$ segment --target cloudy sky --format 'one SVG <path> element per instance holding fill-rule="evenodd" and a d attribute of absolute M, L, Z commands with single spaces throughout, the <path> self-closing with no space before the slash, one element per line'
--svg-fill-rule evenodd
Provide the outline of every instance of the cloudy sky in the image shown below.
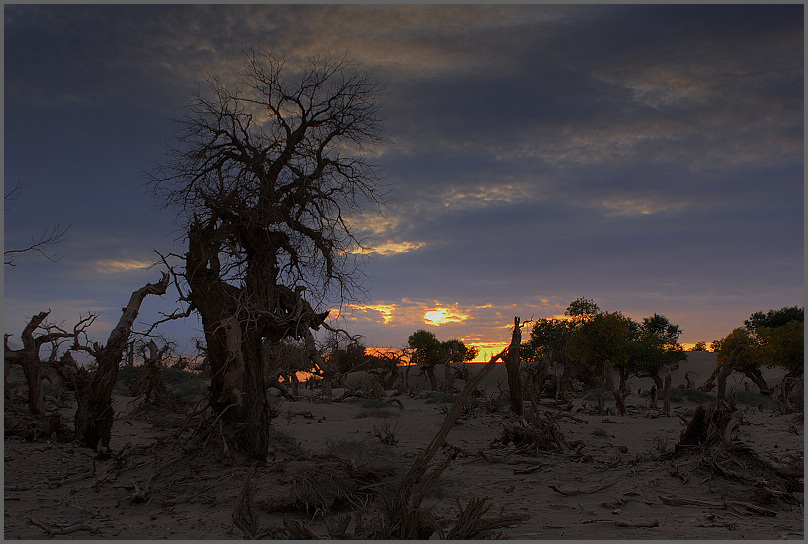
<path fill-rule="evenodd" d="M 803 5 L 796 5 L 543 5 L 113 6 L 5 5 L 5 188 L 22 184 L 21 194 L 5 204 L 5 248 L 21 247 L 58 222 L 71 225 L 68 239 L 54 249 L 61 259 L 20 258 L 14 267 L 4 266 L 4 332 L 17 336 L 31 315 L 50 308 L 52 321 L 69 325 L 88 310 L 101 314 L 91 334 L 103 341 L 133 290 L 159 278 L 159 269 L 143 269 L 160 253 L 184 251 L 171 211 L 158 208 L 142 172 L 163 159 L 177 128 L 170 118 L 180 115 L 206 74 L 229 79 L 242 67 L 243 49 L 272 47 L 292 62 L 326 50 L 346 53 L 385 82 L 381 100 L 389 143 L 374 158 L 390 186 L 389 203 L 383 219 L 371 210 L 361 219 L 376 251 L 364 268 L 366 296 L 341 306 L 339 325 L 364 336 L 367 345 L 401 347 L 418 327 L 433 331 L 440 339 L 461 338 L 489 352 L 508 338 L 512 319 L 560 315 L 571 300 L 583 296 L 638 320 L 658 312 L 682 327 L 682 342 L 710 341 L 724 336 L 755 311 L 804 304 Z M 163 332 L 184 347 L 201 332 L 196 317 L 164 326 Z M 143 303 L 142 322 L 174 309 L 176 297 L 171 293 Z"/>

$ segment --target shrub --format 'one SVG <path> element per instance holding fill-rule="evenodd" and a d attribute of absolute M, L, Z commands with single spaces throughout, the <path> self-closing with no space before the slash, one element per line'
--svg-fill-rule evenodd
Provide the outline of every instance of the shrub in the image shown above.
<path fill-rule="evenodd" d="M 181 398 L 185 400 L 194 400 L 206 397 L 209 392 L 210 381 L 199 377 L 198 375 L 186 371 L 171 367 L 166 367 L 162 369 L 163 381 L 167 386 L 176 390 Z"/>
<path fill-rule="evenodd" d="M 426 404 L 439 403 L 454 403 L 457 401 L 458 395 L 450 393 L 441 392 L 435 391 L 428 391 L 424 396 Z"/>
<path fill-rule="evenodd" d="M 365 461 L 375 457 L 388 458 L 395 456 L 395 452 L 390 446 L 377 443 L 372 443 L 359 440 L 340 440 L 336 442 L 329 440 L 326 446 L 326 452 L 335 455 L 359 461 Z"/>
<path fill-rule="evenodd" d="M 300 444 L 295 442 L 293 437 L 282 432 L 278 431 L 273 428 L 270 437 L 270 447 L 280 448 L 298 455 L 304 456 L 307 454 Z"/>
<path fill-rule="evenodd" d="M 354 417 L 354 419 L 360 419 L 370 417 L 378 417 L 382 418 L 399 417 L 399 414 L 388 409 L 380 408 L 371 408 L 369 409 L 363 409 L 358 412 Z"/>
<path fill-rule="evenodd" d="M 679 389 L 673 387 L 670 391 L 670 398 L 672 402 L 681 402 L 686 401 L 698 404 L 713 403 L 717 400 L 715 394 L 700 391 L 696 389 L 688 388 Z"/>
<path fill-rule="evenodd" d="M 359 398 L 359 403 L 362 408 L 369 409 L 376 409 L 387 408 L 388 404 L 384 401 L 380 399 L 370 398 Z"/>
<path fill-rule="evenodd" d="M 774 409 L 776 405 L 771 396 L 767 395 L 763 395 L 758 392 L 748 391 L 735 391 L 736 399 L 736 403 L 752 406 L 757 406 L 761 405 L 765 408 L 770 409 Z"/>
<path fill-rule="evenodd" d="M 599 394 L 605 400 L 614 399 L 612 390 L 605 388 L 599 387 L 597 388 L 589 389 L 582 392 L 583 400 L 596 401 Z"/>

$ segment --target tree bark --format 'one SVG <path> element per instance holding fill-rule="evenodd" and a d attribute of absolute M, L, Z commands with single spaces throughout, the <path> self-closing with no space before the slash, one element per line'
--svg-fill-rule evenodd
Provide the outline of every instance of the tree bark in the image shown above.
<path fill-rule="evenodd" d="M 719 371 L 717 381 L 717 392 L 716 396 L 718 404 L 725 400 L 726 386 L 727 377 L 731 371 L 728 366 L 722 366 Z"/>
<path fill-rule="evenodd" d="M 266 396 L 266 390 L 264 386 L 261 338 L 251 338 L 249 343 L 242 345 L 246 361 L 255 361 L 255 364 L 244 364 L 244 409 L 247 427 L 247 443 L 249 450 L 254 458 L 260 461 L 265 461 L 269 445 L 269 425 L 271 413 Z"/>
<path fill-rule="evenodd" d="M 510 409 L 517 415 L 522 416 L 524 410 L 523 397 L 524 393 L 519 368 L 520 359 L 519 352 L 521 341 L 521 332 L 520 317 L 514 317 L 514 327 L 511 340 L 505 360 L 510 396 Z"/>
<path fill-rule="evenodd" d="M 617 409 L 620 415 L 625 415 L 626 411 L 625 402 L 625 397 L 623 393 L 616 390 L 612 392 L 615 399 Z"/>
<path fill-rule="evenodd" d="M 433 391 L 438 391 L 439 389 L 433 365 L 426 365 L 425 368 L 425 372 L 427 375 L 430 382 L 430 389 Z"/>
<path fill-rule="evenodd" d="M 699 391 L 710 392 L 715 385 L 715 382 L 723 368 L 727 367 L 727 375 L 736 368 L 737 363 L 740 356 L 746 349 L 742 346 L 738 346 L 734 350 L 729 359 L 722 363 L 718 364 L 702 386 L 698 388 Z"/>
<path fill-rule="evenodd" d="M 27 324 L 20 336 L 24 346 L 18 350 L 12 350 L 8 345 L 8 335 L 4 339 L 4 361 L 7 368 L 11 364 L 18 364 L 22 365 L 28 388 L 28 405 L 31 413 L 44 416 L 45 410 L 42 381 L 43 377 L 43 363 L 40 359 L 39 351 L 44 344 L 60 338 L 68 338 L 74 336 L 69 333 L 63 332 L 51 332 L 35 337 L 34 334 L 50 313 L 43 311 L 32 317 Z"/>
<path fill-rule="evenodd" d="M 665 415 L 670 415 L 670 397 L 671 389 L 672 375 L 669 371 L 664 380 L 663 393 L 663 406 L 662 410 Z"/>
<path fill-rule="evenodd" d="M 116 383 L 119 366 L 126 348 L 131 329 L 138 314 L 141 304 L 148 294 L 165 295 L 169 281 L 169 276 L 164 274 L 159 282 L 146 285 L 133 293 L 118 323 L 110 334 L 106 346 L 86 350 L 93 355 L 97 362 L 98 366 L 89 384 L 76 391 L 78 406 L 74 419 L 76 436 L 90 448 L 97 449 L 100 441 L 103 449 L 108 449 L 111 438 L 111 432 L 114 420 L 114 413 L 112 405 L 112 392 Z"/>
<path fill-rule="evenodd" d="M 760 394 L 765 395 L 771 395 L 771 390 L 768 385 L 765 379 L 762 375 L 760 368 L 757 367 L 744 371 L 744 373 L 759 389 Z"/>

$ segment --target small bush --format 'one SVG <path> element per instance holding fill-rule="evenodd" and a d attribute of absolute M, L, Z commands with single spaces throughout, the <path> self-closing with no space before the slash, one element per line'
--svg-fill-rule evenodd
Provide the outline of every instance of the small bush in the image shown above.
<path fill-rule="evenodd" d="M 326 447 L 326 452 L 335 455 L 359 461 L 366 461 L 372 458 L 389 458 L 395 456 L 395 453 L 390 446 L 381 444 L 357 440 L 340 440 L 335 442 L 328 440 Z"/>
<path fill-rule="evenodd" d="M 191 372 L 172 367 L 163 367 L 161 370 L 163 382 L 167 387 L 171 391 L 181 400 L 190 402 L 204 398 L 208 395 L 210 382 Z M 114 390 L 115 394 L 121 396 L 131 396 L 130 386 L 143 370 L 143 366 L 124 365 L 119 368 L 116 386 Z"/>
<path fill-rule="evenodd" d="M 378 417 L 382 418 L 399 417 L 398 413 L 388 409 L 380 408 L 371 408 L 369 409 L 363 409 L 358 412 L 354 417 L 354 419 L 360 419 L 370 417 Z"/>
<path fill-rule="evenodd" d="M 49 381 L 43 381 L 42 388 L 43 386 L 43 394 L 56 398 L 60 398 L 63 393 L 64 393 L 65 389 L 62 385 L 58 384 L 54 384 Z"/>
<path fill-rule="evenodd" d="M 132 396 L 129 387 L 141 372 L 142 367 L 136 367 L 132 365 L 124 365 L 119 368 L 116 383 L 113 393 L 119 396 Z"/>
<path fill-rule="evenodd" d="M 196 400 L 207 396 L 209 392 L 210 381 L 202 378 L 195 374 L 186 371 L 171 367 L 162 368 L 163 382 L 170 388 L 175 389 L 181 398 L 185 400 Z"/>
<path fill-rule="evenodd" d="M 596 401 L 599 394 L 603 399 L 603 400 L 614 399 L 612 390 L 605 388 L 600 387 L 586 390 L 581 393 L 583 400 Z"/>
<path fill-rule="evenodd" d="M 774 409 L 776 405 L 771 396 L 767 395 L 763 395 L 758 392 L 748 391 L 735 391 L 736 401 L 739 404 L 743 404 L 751 406 L 757 406 L 761 405 L 765 408 L 770 409 Z"/>
<path fill-rule="evenodd" d="M 380 399 L 370 398 L 359 398 L 359 403 L 362 408 L 369 409 L 376 409 L 385 408 L 389 406 L 386 402 Z"/>
<path fill-rule="evenodd" d="M 686 388 L 682 389 L 672 388 L 670 391 L 670 398 L 672 402 L 681 402 L 685 401 L 698 404 L 713 403 L 717 400 L 715 394 L 700 391 L 696 389 L 690 389 Z"/>
<path fill-rule="evenodd" d="M 292 436 L 277 430 L 273 427 L 271 430 L 270 439 L 270 446 L 283 449 L 296 454 L 305 456 L 306 454 L 305 450 L 296 442 Z"/>
<path fill-rule="evenodd" d="M 592 434 L 599 437 L 609 438 L 612 436 L 601 427 L 596 427 L 595 429 L 594 427 Z"/>
<path fill-rule="evenodd" d="M 457 401 L 458 395 L 450 393 L 441 392 L 435 391 L 428 391 L 424 396 L 426 404 L 439 403 L 454 403 Z"/>

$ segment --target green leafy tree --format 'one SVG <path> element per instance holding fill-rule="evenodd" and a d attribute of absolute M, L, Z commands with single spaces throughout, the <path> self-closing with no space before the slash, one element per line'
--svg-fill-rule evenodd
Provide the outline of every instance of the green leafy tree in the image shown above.
<path fill-rule="evenodd" d="M 434 390 L 438 390 L 438 385 L 434 370 L 436 365 L 443 362 L 446 359 L 447 351 L 442 344 L 433 333 L 421 329 L 413 333 L 408 339 L 408 347 L 413 350 L 411 362 L 420 366 L 427 375 L 430 381 L 430 387 Z"/>
<path fill-rule="evenodd" d="M 802 321 L 793 320 L 777 327 L 758 327 L 756 331 L 757 345 L 753 348 L 751 356 L 768 368 L 779 366 L 795 376 L 802 376 L 804 372 L 804 325 Z"/>
<path fill-rule="evenodd" d="M 429 378 L 431 390 L 438 390 L 438 385 L 435 373 L 435 365 L 440 364 L 451 362 L 462 362 L 474 360 L 479 350 L 472 346 L 466 346 L 462 341 L 455 339 L 441 342 L 433 333 L 421 329 L 413 333 L 408 339 L 408 346 L 412 351 L 411 363 L 420 365 Z"/>
<path fill-rule="evenodd" d="M 536 321 L 531 331 L 530 338 L 522 344 L 521 358 L 525 360 L 536 360 L 545 358 L 554 363 L 562 363 L 568 352 L 569 344 L 576 322 L 573 320 L 549 318 L 541 318 Z"/>
<path fill-rule="evenodd" d="M 631 320 L 624 316 L 619 312 L 599 312 L 589 317 L 578 324 L 571 338 L 569 353 L 571 359 L 587 362 L 600 385 L 612 389 L 610 365 L 619 367 L 626 364 L 629 360 L 629 353 L 627 349 L 627 344 L 631 330 Z"/>
<path fill-rule="evenodd" d="M 761 372 L 761 367 L 780 367 L 788 371 L 791 376 L 802 376 L 804 371 L 804 309 L 796 307 L 785 307 L 778 310 L 760 311 L 753 313 L 748 320 L 744 321 L 745 327 L 735 329 L 724 338 L 713 342 L 713 349 L 717 354 L 717 368 L 702 388 L 710 390 L 715 376 L 722 365 L 731 365 L 730 370 L 741 372 L 754 382 L 763 394 L 770 394 L 770 389 Z"/>
<path fill-rule="evenodd" d="M 692 349 L 689 351 L 695 351 L 704 352 L 708 351 L 708 348 L 706 342 L 702 341 L 698 341 L 700 342 L 696 342 Z"/>
<path fill-rule="evenodd" d="M 753 335 L 760 327 L 773 328 L 783 326 L 793 321 L 804 323 L 804 308 L 794 306 L 792 307 L 785 307 L 778 310 L 769 310 L 765 314 L 761 311 L 756 312 L 751 315 L 749 319 L 744 321 L 746 327 Z"/>
<path fill-rule="evenodd" d="M 644 318 L 641 324 L 632 323 L 630 327 L 631 331 L 627 344 L 628 358 L 624 363 L 617 366 L 621 381 L 621 388 L 625 387 L 625 382 L 630 375 L 651 378 L 660 390 L 663 386 L 661 375 L 664 370 L 675 365 L 686 358 L 684 348 L 677 342 L 682 330 L 676 325 L 671 323 L 666 317 L 655 313 L 652 317 Z"/>
<path fill-rule="evenodd" d="M 600 313 L 600 308 L 594 300 L 581 297 L 571 302 L 565 311 L 565 315 L 570 316 L 575 316 L 594 315 Z"/>
<path fill-rule="evenodd" d="M 652 378 L 660 388 L 663 383 L 660 374 L 666 368 L 685 358 L 684 351 L 678 341 L 682 330 L 663 315 L 655 314 L 638 323 L 618 312 L 603 312 L 593 300 L 580 298 L 570 303 L 566 313 L 571 319 L 539 319 L 532 329 L 530 339 L 523 344 L 521 353 L 525 359 L 537 359 L 545 358 L 553 364 L 564 365 L 564 378 L 568 381 L 575 378 L 590 386 L 605 386 L 611 388 L 611 367 L 617 368 L 620 379 L 620 387 L 624 389 L 627 379 L 632 375 Z"/>
<path fill-rule="evenodd" d="M 445 352 L 449 362 L 459 363 L 472 361 L 476 357 L 479 352 L 479 349 L 473 346 L 468 346 L 460 340 L 456 339 L 451 339 L 440 344 Z"/>

